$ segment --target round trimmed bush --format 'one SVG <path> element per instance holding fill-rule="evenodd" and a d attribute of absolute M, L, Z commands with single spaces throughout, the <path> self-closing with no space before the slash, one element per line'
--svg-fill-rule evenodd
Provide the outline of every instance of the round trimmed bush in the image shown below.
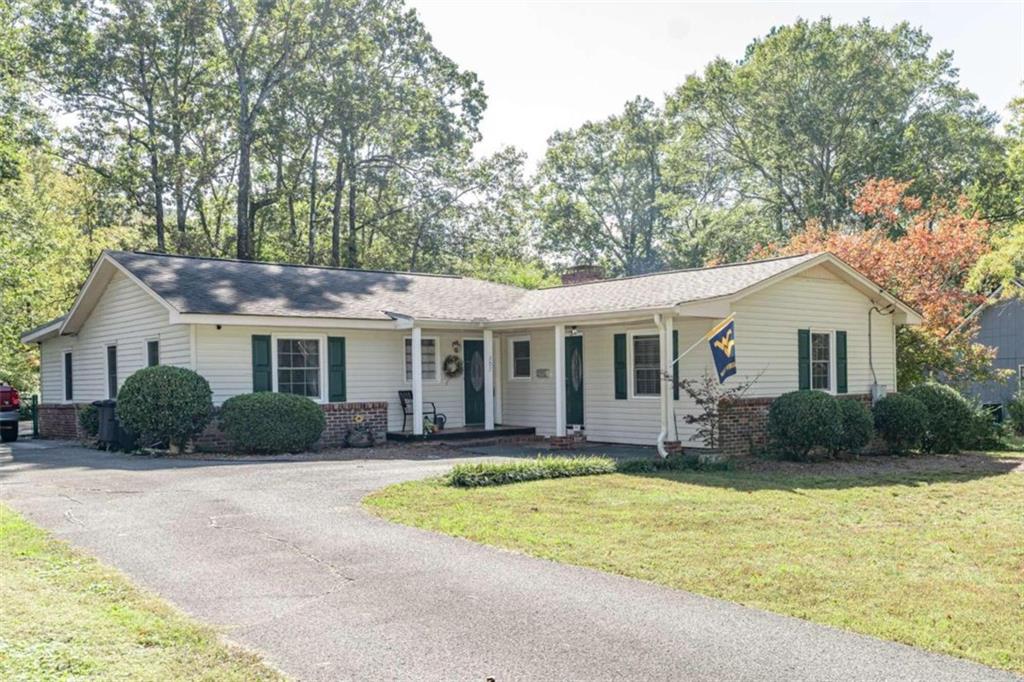
<path fill-rule="evenodd" d="M 856 452 L 867 446 L 874 434 L 874 421 L 870 410 L 858 400 L 852 399 L 837 400 L 840 414 L 840 433 L 836 445 L 836 450 Z"/>
<path fill-rule="evenodd" d="M 126 379 L 117 396 L 116 415 L 123 426 L 136 435 L 141 444 L 152 446 L 167 444 L 181 448 L 185 446 L 191 438 L 200 433 L 210 421 L 212 413 L 212 392 L 206 379 L 190 369 L 170 366 L 154 366 L 139 370 Z"/>
<path fill-rule="evenodd" d="M 835 398 L 828 394 L 818 391 L 802 390 L 784 394 L 771 403 L 768 416 L 768 433 L 772 443 L 782 454 L 798 459 L 806 459 L 812 450 L 819 447 L 831 450 L 840 437 L 840 409 Z"/>
<path fill-rule="evenodd" d="M 98 434 L 99 424 L 98 411 L 97 407 L 91 404 L 87 404 L 80 408 L 77 415 L 78 423 L 83 432 L 90 437 L 96 437 Z"/>
<path fill-rule="evenodd" d="M 220 412 L 221 429 L 234 449 L 243 452 L 265 454 L 307 451 L 316 443 L 324 429 L 326 421 L 324 413 L 318 404 L 306 397 L 290 394 L 259 392 L 235 396 L 224 402 Z"/>
<path fill-rule="evenodd" d="M 886 443 L 893 454 L 902 455 L 919 446 L 925 433 L 927 420 L 927 410 L 920 401 L 908 395 L 898 393 L 889 395 L 879 400 L 874 407 L 874 415 L 875 429 Z"/>
<path fill-rule="evenodd" d="M 911 388 L 906 394 L 922 403 L 926 411 L 925 429 L 921 442 L 921 450 L 930 453 L 954 453 L 971 444 L 976 430 L 975 414 L 972 404 L 952 387 L 930 382 Z"/>

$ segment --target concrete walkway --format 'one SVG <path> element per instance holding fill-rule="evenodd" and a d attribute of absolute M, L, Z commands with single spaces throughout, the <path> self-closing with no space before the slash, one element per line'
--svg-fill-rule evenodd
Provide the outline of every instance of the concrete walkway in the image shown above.
<path fill-rule="evenodd" d="M 299 679 L 529 680 L 916 680 L 941 681 L 1022 679 L 980 666 L 907 647 L 590 570 L 561 565 L 381 521 L 361 509 L 360 497 L 389 483 L 431 476 L 447 469 L 449 462 L 405 460 L 241 463 L 137 458 L 88 450 L 65 444 L 27 441 L 0 450 L 0 498 L 35 521 L 122 571 L 194 616 L 222 628 L 228 638 L 261 651 L 270 662 Z"/>

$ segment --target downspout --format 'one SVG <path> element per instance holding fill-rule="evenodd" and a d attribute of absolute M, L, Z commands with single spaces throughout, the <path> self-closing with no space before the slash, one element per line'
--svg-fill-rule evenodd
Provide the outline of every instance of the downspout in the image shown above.
<path fill-rule="evenodd" d="M 665 386 L 662 386 L 659 395 L 660 419 L 660 429 L 656 443 L 659 456 L 663 459 L 667 458 L 668 454 L 665 448 L 664 444 L 668 431 L 668 421 L 667 417 L 668 413 L 666 398 L 668 394 Z M 658 331 L 659 343 L 659 371 L 664 363 L 666 355 L 664 332 L 664 324 L 662 314 L 654 314 L 654 319 L 655 325 Z M 659 377 L 660 381 L 664 377 Z"/>

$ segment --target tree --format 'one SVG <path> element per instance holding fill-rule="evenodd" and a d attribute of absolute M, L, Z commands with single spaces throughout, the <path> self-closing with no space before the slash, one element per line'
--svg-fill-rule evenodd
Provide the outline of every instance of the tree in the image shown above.
<path fill-rule="evenodd" d="M 634 275 L 658 270 L 665 264 L 663 249 L 671 231 L 671 223 L 664 211 L 661 199 L 664 183 L 662 175 L 663 145 L 668 137 L 668 129 L 659 110 L 650 100 L 639 98 L 627 103 L 624 112 L 599 122 L 589 122 L 574 130 L 557 132 L 549 139 L 547 152 L 537 174 L 537 201 L 541 224 L 541 245 L 549 252 L 573 256 L 577 261 L 601 263 L 614 274 Z"/>
<path fill-rule="evenodd" d="M 270 99 L 282 85 L 304 65 L 316 48 L 315 34 L 319 21 L 312 5 L 305 0 L 274 0 L 267 2 L 252 0 L 228 0 L 221 5 L 217 20 L 225 56 L 231 71 L 231 85 L 235 109 L 233 130 L 238 151 L 236 201 L 236 257 L 245 260 L 253 259 L 255 254 L 254 225 L 256 212 L 277 200 L 276 196 L 267 196 L 253 200 L 253 148 L 260 136 L 268 132 L 261 127 Z"/>
<path fill-rule="evenodd" d="M 825 231 L 821 225 L 813 222 L 786 243 L 771 244 L 755 252 L 754 256 L 787 255 L 827 251 L 840 258 L 922 313 L 923 323 L 920 328 L 901 327 L 897 335 L 898 385 L 903 390 L 933 375 L 942 375 L 955 382 L 997 378 L 991 366 L 992 350 L 972 341 L 974 330 L 964 319 L 984 299 L 964 288 L 970 272 L 976 262 L 991 250 L 988 241 L 990 227 L 963 199 L 952 205 L 935 200 L 926 208 L 921 200 L 908 194 L 910 184 L 883 179 L 868 181 L 853 198 L 852 206 L 867 229 Z"/>
<path fill-rule="evenodd" d="M 978 104 L 976 96 L 960 86 L 950 52 L 930 53 L 930 37 L 904 23 L 887 30 L 873 26 L 866 20 L 853 25 L 834 26 L 828 18 L 816 22 L 798 21 L 752 43 L 739 63 L 718 59 L 690 78 L 668 99 L 669 117 L 710 144 L 726 174 L 733 176 L 737 199 L 759 206 L 763 217 L 780 236 L 798 231 L 812 218 L 828 229 L 847 223 L 854 217 L 850 201 L 853 191 L 871 177 L 912 178 L 911 194 L 950 202 L 966 189 L 995 143 L 993 132 L 996 117 Z"/>

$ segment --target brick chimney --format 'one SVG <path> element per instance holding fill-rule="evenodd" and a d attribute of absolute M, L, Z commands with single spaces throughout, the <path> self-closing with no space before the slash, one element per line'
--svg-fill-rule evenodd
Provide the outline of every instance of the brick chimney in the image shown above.
<path fill-rule="evenodd" d="M 603 267 L 599 265 L 586 264 L 568 267 L 561 275 L 561 280 L 563 285 L 579 284 L 589 282 L 599 281 L 605 278 Z"/>

